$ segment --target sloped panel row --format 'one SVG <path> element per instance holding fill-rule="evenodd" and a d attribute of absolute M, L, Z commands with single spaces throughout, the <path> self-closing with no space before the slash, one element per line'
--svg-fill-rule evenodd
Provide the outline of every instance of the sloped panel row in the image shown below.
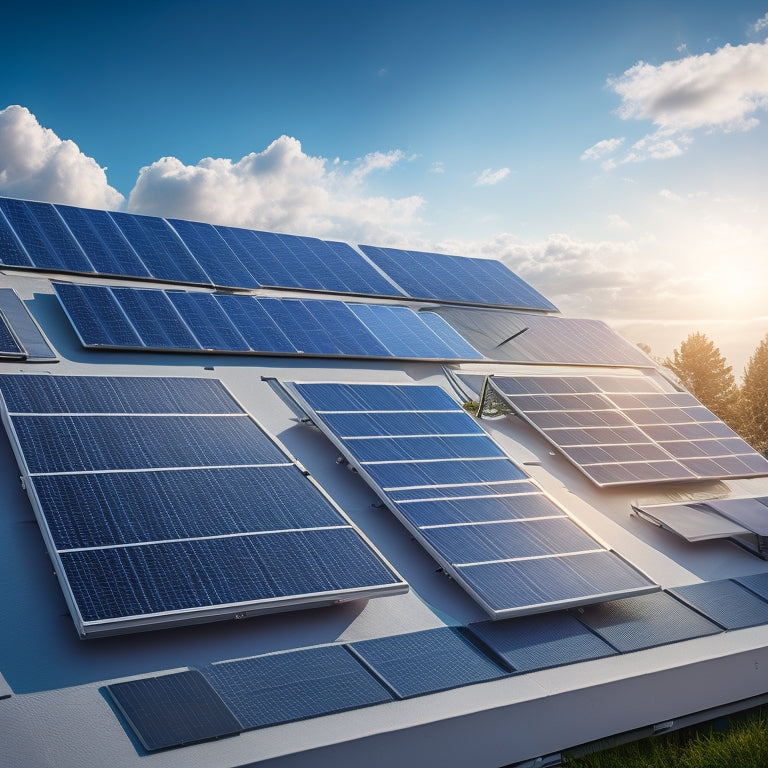
<path fill-rule="evenodd" d="M 343 514 L 302 471 L 277 443 L 248 416 L 218 381 L 209 379 L 130 377 L 60 377 L 44 375 L 1 375 L 3 418 L 47 546 L 80 636 L 106 634 L 330 603 L 341 598 L 367 597 L 404 592 L 408 587 Z"/>
<path fill-rule="evenodd" d="M 120 348 L 168 351 L 211 351 L 237 353 L 350 357 L 379 357 L 405 359 L 481 359 L 481 355 L 469 345 L 443 321 L 438 334 L 433 323 L 425 323 L 422 315 L 407 308 L 384 305 L 360 305 L 331 300 L 296 299 L 113 287 L 56 283 L 54 289 L 85 347 Z"/>
<path fill-rule="evenodd" d="M 524 470 L 509 459 L 471 417 L 437 386 L 324 383 L 289 383 L 285 385 L 298 404 L 325 433 L 431 555 L 495 619 L 654 591 L 657 587 L 584 531 L 534 483 Z"/>
<path fill-rule="evenodd" d="M 498 376 L 488 377 L 488 384 L 509 404 L 598 486 L 704 479 L 720 479 L 768 475 L 768 460 L 756 452 L 731 429 L 687 392 L 666 392 L 649 376 Z"/>

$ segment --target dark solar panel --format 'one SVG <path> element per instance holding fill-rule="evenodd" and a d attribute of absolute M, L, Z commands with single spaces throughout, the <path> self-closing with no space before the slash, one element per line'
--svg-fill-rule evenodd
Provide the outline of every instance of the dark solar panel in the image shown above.
<path fill-rule="evenodd" d="M 360 245 L 362 252 L 411 297 L 420 299 L 514 307 L 520 309 L 533 309 L 549 311 L 558 311 L 554 305 L 499 261 L 492 259 L 471 258 Z"/>
<path fill-rule="evenodd" d="M 752 575 L 744 576 L 735 578 L 734 581 L 745 587 L 763 599 L 768 601 L 768 573 L 760 573 Z"/>
<path fill-rule="evenodd" d="M 242 729 L 238 721 L 200 672 L 193 670 L 112 684 L 106 687 L 112 698 L 147 751 L 154 751 L 238 734 Z"/>
<path fill-rule="evenodd" d="M 55 205 L 56 209 L 64 220 L 96 271 L 100 274 L 143 277 L 152 277 L 148 269 L 128 243 L 108 212 L 61 205 Z"/>
<path fill-rule="evenodd" d="M 25 359 L 27 356 L 26 352 L 4 312 L 0 309 L 0 358 L 11 359 Z"/>
<path fill-rule="evenodd" d="M 56 360 L 56 355 L 49 345 L 26 306 L 12 288 L 0 288 L 0 308 L 27 354 L 27 360 L 36 362 Z"/>
<path fill-rule="evenodd" d="M 744 498 L 742 499 L 729 499 L 707 500 L 705 505 L 735 523 L 760 536 L 768 536 L 768 505 L 758 498 Z"/>
<path fill-rule="evenodd" d="M 287 385 L 304 412 L 335 441 L 344 454 L 433 557 L 495 618 L 540 609 L 543 604 L 568 605 L 655 589 L 653 585 L 581 529 L 530 480 L 524 470 L 510 460 L 473 419 L 440 388 L 414 385 L 299 383 Z M 601 560 L 579 559 L 596 550 Z M 598 575 L 590 575 L 590 566 L 597 567 Z"/>
<path fill-rule="evenodd" d="M 154 217 L 115 212 L 110 212 L 110 215 L 125 238 L 146 267 L 151 276 L 159 280 L 175 281 L 185 283 L 211 285 L 211 280 L 183 244 L 176 233 L 164 219 Z"/>
<path fill-rule="evenodd" d="M 215 299 L 238 330 L 253 351 L 265 353 L 274 352 L 288 354 L 296 354 L 297 350 L 285 334 L 278 324 L 262 306 L 255 297 L 244 297 L 232 295 L 216 295 Z"/>
<path fill-rule="evenodd" d="M 580 621 L 621 653 L 629 652 L 713 634 L 721 631 L 719 627 L 666 593 L 660 593 L 628 598 L 579 609 L 577 615 Z"/>
<path fill-rule="evenodd" d="M 469 625 L 468 631 L 482 642 L 508 664 L 512 670 L 522 673 L 615 655 L 616 651 L 584 626 L 570 613 L 556 612 L 522 617 L 495 622 L 484 622 Z"/>
<path fill-rule="evenodd" d="M 725 579 L 715 581 L 703 582 L 675 588 L 668 590 L 675 596 L 725 629 L 730 630 L 759 625 L 768 623 L 768 603 L 735 581 Z"/>
<path fill-rule="evenodd" d="M 212 294 L 175 291 L 169 291 L 167 295 L 173 305 L 202 348 L 221 351 L 247 351 L 251 348 Z"/>
<path fill-rule="evenodd" d="M 244 729 L 264 727 L 358 708 L 393 700 L 392 696 L 343 646 L 326 646 L 263 656 L 212 665 L 203 671 L 213 687 L 236 715 Z"/>
<path fill-rule="evenodd" d="M 357 642 L 350 646 L 361 659 L 402 698 L 406 698 L 501 678 L 507 674 L 505 670 L 484 654 L 455 628 L 445 627 L 413 633 Z"/>
<path fill-rule="evenodd" d="M 0 264 L 7 266 L 35 267 L 34 263 L 27 253 L 7 219 L 3 211 L 2 205 L 0 208 Z"/>
<path fill-rule="evenodd" d="M 583 365 L 600 365 L 652 367 L 652 361 L 637 348 L 625 340 L 601 321 L 554 316 L 518 313 L 500 310 L 456 307 L 441 307 L 424 314 L 442 317 L 476 349 L 489 359 L 508 362 Z"/>

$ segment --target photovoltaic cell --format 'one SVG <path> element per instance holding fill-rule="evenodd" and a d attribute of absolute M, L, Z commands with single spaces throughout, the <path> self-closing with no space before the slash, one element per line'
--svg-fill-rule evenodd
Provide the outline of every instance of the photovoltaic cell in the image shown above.
<path fill-rule="evenodd" d="M 26 306 L 12 288 L 0 288 L 0 309 L 26 352 L 28 362 L 43 362 L 56 360 L 56 354 L 51 348 Z"/>
<path fill-rule="evenodd" d="M 768 497 L 760 498 L 727 499 L 709 500 L 705 504 L 711 509 L 735 523 L 760 536 L 768 536 Z"/>
<path fill-rule="evenodd" d="M 216 295 L 215 299 L 247 342 L 252 351 L 266 353 L 274 352 L 288 354 L 296 354 L 297 350 L 276 322 L 262 306 L 255 297 L 245 297 L 230 295 Z"/>
<path fill-rule="evenodd" d="M 513 307 L 519 309 L 532 309 L 550 311 L 558 311 L 554 305 L 499 261 L 492 259 L 482 259 L 393 249 L 361 245 L 362 252 L 410 296 L 419 299 Z"/>
<path fill-rule="evenodd" d="M 106 687 L 112 698 L 147 751 L 154 751 L 238 734 L 242 729 L 238 721 L 200 672 L 193 670 L 112 684 Z"/>
<path fill-rule="evenodd" d="M 714 581 L 703 582 L 670 589 L 669 592 L 697 611 L 727 630 L 731 630 L 768 623 L 768 603 L 735 581 L 726 579 Z"/>
<path fill-rule="evenodd" d="M 41 529 L 80 635 L 103 634 L 334 602 L 338 600 L 399 593 L 408 587 L 285 452 L 244 412 L 219 382 L 210 379 L 129 377 L 79 377 L 17 374 L 0 376 L 4 416 Z"/>
<path fill-rule="evenodd" d="M 653 366 L 647 356 L 600 321 L 547 315 L 527 314 L 499 310 L 457 307 L 440 307 L 424 314 L 440 317 L 488 359 L 509 362 L 553 364 L 632 366 L 647 368 Z"/>
<path fill-rule="evenodd" d="M 665 392 L 650 376 L 618 376 L 601 375 L 575 377 L 543 376 L 489 377 L 488 383 L 512 408 L 532 425 L 598 486 L 768 475 L 768 460 L 759 455 L 713 414 L 686 392 Z"/>
<path fill-rule="evenodd" d="M 402 698 L 407 698 L 501 678 L 508 674 L 505 670 L 480 651 L 476 646 L 452 626 L 419 632 L 357 642 L 350 645 L 351 649 L 359 657 Z"/>
<path fill-rule="evenodd" d="M 250 347 L 212 294 L 171 291 L 166 294 L 183 321 L 193 334 L 203 349 L 227 351 L 248 351 Z"/>
<path fill-rule="evenodd" d="M 7 266 L 35 267 L 35 265 L 21 243 L 7 219 L 3 210 L 3 206 L 0 204 L 0 264 Z"/>
<path fill-rule="evenodd" d="M 508 458 L 468 414 L 440 388 L 415 385 L 316 383 L 294 383 L 285 385 L 301 407 L 329 437 L 433 557 L 495 618 L 539 610 L 553 602 L 560 607 L 656 589 L 651 583 L 586 533 L 534 484 L 525 472 Z M 595 552 L 601 559 L 588 559 Z"/>
<path fill-rule="evenodd" d="M 27 355 L 25 350 L 13 329 L 4 312 L 0 308 L 0 358 L 11 359 L 25 359 Z"/>
<path fill-rule="evenodd" d="M 244 729 L 254 729 L 358 708 L 393 700 L 393 696 L 342 646 L 326 646 L 251 658 L 211 665 L 204 672 L 215 690 L 235 714 Z"/>
<path fill-rule="evenodd" d="M 522 617 L 496 622 L 486 622 L 471 624 L 467 630 L 488 647 L 514 671 L 522 673 L 615 655 L 616 651 L 577 620 L 572 614 L 565 612 L 556 612 Z"/>
<path fill-rule="evenodd" d="M 660 592 L 653 594 L 628 598 L 578 609 L 577 618 L 589 628 L 621 653 L 634 651 L 718 633 L 720 628 L 680 602 L 670 595 Z"/>

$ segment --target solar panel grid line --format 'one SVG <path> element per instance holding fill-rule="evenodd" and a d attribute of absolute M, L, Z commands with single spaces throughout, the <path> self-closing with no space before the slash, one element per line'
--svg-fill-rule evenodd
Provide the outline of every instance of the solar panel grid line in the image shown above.
<path fill-rule="evenodd" d="M 453 496 L 449 498 L 457 501 L 488 498 L 518 498 L 522 496 L 541 496 L 541 490 L 536 490 L 523 492 L 515 494 L 477 494 L 461 496 Z M 425 498 L 405 499 L 397 501 L 400 504 L 411 504 L 435 501 L 434 497 Z M 462 485 L 457 487 L 466 487 Z M 528 481 L 520 481 L 524 483 Z"/>
<path fill-rule="evenodd" d="M 500 523 L 533 522 L 543 520 L 547 520 L 560 519 L 567 516 L 563 513 L 559 515 L 544 515 L 533 517 L 512 517 L 504 519 L 494 520 L 475 521 L 470 525 L 479 526 Z M 455 522 L 453 523 L 427 524 L 418 526 L 421 530 L 425 530 L 447 528 L 460 528 L 470 524 L 465 522 Z"/>
<path fill-rule="evenodd" d="M 11 267 L 34 267 L 33 261 L 5 214 L 0 206 L 0 265 Z"/>
<path fill-rule="evenodd" d="M 525 556 L 510 558 L 504 558 L 489 560 L 459 563 L 454 563 L 453 566 L 458 569 L 500 563 L 517 563 L 538 560 L 556 560 L 560 561 L 565 558 L 589 554 L 604 553 L 607 549 L 600 547 L 596 548 L 583 550 L 576 550 L 568 552 L 559 552 L 555 554 L 549 554 Z"/>

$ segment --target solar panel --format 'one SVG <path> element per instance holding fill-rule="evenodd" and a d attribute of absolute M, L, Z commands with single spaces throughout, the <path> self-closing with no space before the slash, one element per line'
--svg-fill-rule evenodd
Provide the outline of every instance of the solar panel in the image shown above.
<path fill-rule="evenodd" d="M 440 387 L 411 385 L 318 383 L 289 383 L 285 386 L 299 405 L 328 436 L 429 553 L 494 619 L 653 590 L 657 587 L 587 534 L 530 479 L 523 469 L 512 462 L 468 414 Z"/>
<path fill-rule="evenodd" d="M 0 307 L 0 358 L 5 359 L 25 359 L 27 355 L 26 351 L 21 343 L 8 319 Z"/>
<path fill-rule="evenodd" d="M 0 208 L 34 267 L 39 269 L 59 271 L 93 273 L 94 269 L 57 212 L 53 205 L 46 203 L 0 198 Z M 20 256 L 17 249 L 12 249 L 12 259 L 16 261 Z"/>
<path fill-rule="evenodd" d="M 704 503 L 632 506 L 638 515 L 676 534 L 690 542 L 733 537 L 750 533 L 747 529 L 727 519 L 713 511 Z"/>
<path fill-rule="evenodd" d="M 768 497 L 729 499 L 708 500 L 705 505 L 740 526 L 760 536 L 768 536 Z"/>
<path fill-rule="evenodd" d="M 661 592 L 653 594 L 633 597 L 578 609 L 577 616 L 581 622 L 621 653 L 630 652 L 718 633 L 719 627 L 666 593 Z"/>
<path fill-rule="evenodd" d="M 601 321 L 545 315 L 527 314 L 499 310 L 450 306 L 432 309 L 425 313 L 442 318 L 488 359 L 507 362 L 553 364 L 652 367 L 652 362 L 639 349 L 628 342 Z"/>
<path fill-rule="evenodd" d="M 393 696 L 341 645 L 320 647 L 267 655 L 211 665 L 203 672 L 223 700 L 235 714 L 244 729 L 254 729 L 358 708 L 393 700 Z"/>
<path fill-rule="evenodd" d="M 18 374 L 0 376 L 4 420 L 25 479 L 27 489 L 80 636 L 104 634 L 335 602 L 339 600 L 399 593 L 408 587 L 299 467 L 239 406 L 219 382 L 213 379 L 128 377 L 80 377 Z"/>
<path fill-rule="evenodd" d="M 147 277 L 153 276 L 126 240 L 108 212 L 62 205 L 55 205 L 56 209 L 97 272 L 102 274 Z"/>
<path fill-rule="evenodd" d="M 508 665 L 511 670 L 522 673 L 615 655 L 616 651 L 577 620 L 572 614 L 565 612 L 557 612 L 522 617 L 496 622 L 482 622 L 469 625 L 468 631 L 489 648 Z"/>
<path fill-rule="evenodd" d="M 196 292 L 55 283 L 56 293 L 84 346 L 170 351 L 226 352 L 270 354 L 431 359 L 477 359 L 481 356 L 444 323 L 437 335 L 426 320 L 429 316 L 402 307 L 350 305 L 340 301 L 224 295 Z"/>
<path fill-rule="evenodd" d="M 728 427 L 687 392 L 666 392 L 649 376 L 544 376 L 488 377 L 488 383 L 506 402 L 598 486 L 757 476 L 768 475 L 768 461 L 744 442 Z"/>
<path fill-rule="evenodd" d="M 210 285 L 212 281 L 181 241 L 176 233 L 163 218 L 116 212 L 108 213 L 128 243 L 144 264 L 152 277 L 161 280 L 195 284 Z"/>
<path fill-rule="evenodd" d="M 484 654 L 469 640 L 455 628 L 443 627 L 415 633 L 405 634 L 357 642 L 348 647 L 401 698 L 407 698 L 501 678 L 507 674 L 505 670 Z"/>
<path fill-rule="evenodd" d="M 360 245 L 362 252 L 411 297 L 420 299 L 475 304 L 484 304 L 525 309 L 557 311 L 555 306 L 498 260 L 463 257 Z"/>
<path fill-rule="evenodd" d="M 768 603 L 751 591 L 732 580 L 725 579 L 698 583 L 670 589 L 670 593 L 726 630 L 731 630 L 768 623 Z"/>
<path fill-rule="evenodd" d="M 113 700 L 146 750 L 151 752 L 172 747 L 180 746 L 238 734 L 242 729 L 238 721 L 201 673 L 195 669 L 182 672 L 112 684 L 106 687 Z"/>
<path fill-rule="evenodd" d="M 26 267 L 34 267 L 35 265 L 14 231 L 11 225 L 6 217 L 2 206 L 0 206 L 0 264 L 13 267 L 17 266 Z"/>

